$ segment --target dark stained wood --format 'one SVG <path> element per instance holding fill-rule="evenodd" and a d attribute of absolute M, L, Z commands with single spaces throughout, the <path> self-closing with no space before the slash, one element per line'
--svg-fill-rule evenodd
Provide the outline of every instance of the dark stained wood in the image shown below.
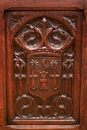
<path fill-rule="evenodd" d="M 87 0 L 63 0 L 65 1 L 57 0 L 40 0 L 42 1 L 34 0 L 0 0 L 0 130 L 50 130 L 87 130 L 87 66 Z"/>
<path fill-rule="evenodd" d="M 84 9 L 85 7 L 85 12 L 84 13 L 85 17 L 83 19 L 83 37 L 82 52 L 82 86 L 83 86 L 81 90 L 82 91 L 81 94 L 81 100 L 83 108 L 82 106 L 81 108 L 82 112 L 81 110 L 81 116 L 83 117 L 80 117 L 84 120 L 81 121 L 81 129 L 82 129 L 86 130 L 87 126 L 87 122 L 86 124 L 87 120 L 87 99 L 86 101 L 87 97 L 87 80 L 86 76 L 87 78 L 87 73 L 85 73 L 87 69 L 87 61 L 86 57 L 87 53 L 87 43 L 86 45 L 87 41 L 87 1 L 85 0 L 85 1 L 84 5 L 85 3 Z"/>
<path fill-rule="evenodd" d="M 54 12 L 48 11 L 36 11 L 36 13 L 32 11 L 26 12 L 14 12 L 14 10 L 11 14 L 9 11 L 6 15 L 6 30 L 7 56 L 8 69 L 7 74 L 8 85 L 7 86 L 7 97 L 8 119 L 8 123 L 17 124 L 54 124 L 70 124 L 78 123 L 79 116 L 79 112 L 80 104 L 79 106 L 80 84 L 80 75 L 81 61 L 81 22 L 82 14 L 77 12 L 66 12 L 66 16 L 63 11 L 52 11 Z M 63 102 L 64 107 L 59 106 Z M 26 110 L 26 114 L 22 111 Z M 76 100 L 79 102 L 75 103 L 75 101 Z M 57 44 L 59 41 L 59 47 Z M 28 105 L 30 101 L 30 107 Z M 24 103 L 26 107 L 23 107 Z M 72 18 L 74 20 L 72 23 Z M 56 35 L 59 37 L 57 39 Z M 12 97 L 12 101 L 11 98 L 9 98 Z M 78 110 L 78 114 L 77 111 L 75 111 Z M 10 76 L 9 74 L 10 71 Z M 55 114 L 56 111 L 56 116 Z"/>

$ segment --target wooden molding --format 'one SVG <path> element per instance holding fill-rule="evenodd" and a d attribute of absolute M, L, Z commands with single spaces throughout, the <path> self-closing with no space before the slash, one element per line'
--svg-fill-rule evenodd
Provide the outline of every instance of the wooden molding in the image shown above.
<path fill-rule="evenodd" d="M 21 0 L 23 1 L 19 0 L 13 0 L 15 1 L 11 0 L 0 0 L 0 9 L 5 10 L 82 10 L 83 8 L 83 0 L 77 0 L 79 1 L 75 0 L 66 0 L 60 1 L 62 0 L 39 0 L 41 1 L 35 0 Z"/>

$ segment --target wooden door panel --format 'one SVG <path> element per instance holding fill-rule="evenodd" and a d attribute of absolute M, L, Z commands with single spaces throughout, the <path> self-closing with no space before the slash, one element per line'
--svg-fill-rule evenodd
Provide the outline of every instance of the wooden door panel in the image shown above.
<path fill-rule="evenodd" d="M 63 12 L 61 11 L 19 11 L 17 12 L 13 11 L 6 13 L 6 46 L 7 68 L 7 117 L 8 121 L 7 121 L 9 125 L 17 124 L 21 125 L 38 124 L 47 124 L 52 125 L 50 124 L 59 125 L 59 124 L 66 125 L 75 125 L 79 124 L 80 118 L 80 82 L 81 60 L 81 28 L 82 24 L 81 21 L 82 15 L 80 12 L 68 11 Z"/>

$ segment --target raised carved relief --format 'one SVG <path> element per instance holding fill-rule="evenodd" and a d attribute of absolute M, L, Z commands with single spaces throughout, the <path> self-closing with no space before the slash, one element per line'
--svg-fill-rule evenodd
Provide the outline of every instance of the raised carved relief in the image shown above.
<path fill-rule="evenodd" d="M 53 78 L 53 89 L 57 89 L 58 85 L 57 84 L 57 77 L 60 77 L 60 75 L 56 74 L 56 71 L 54 71 L 54 73 L 49 76 Z"/>
<path fill-rule="evenodd" d="M 35 24 L 34 22 L 36 21 L 34 21 L 31 23 L 27 23 L 25 27 L 26 27 L 26 31 L 24 31 L 16 36 L 14 39 L 16 43 L 26 51 L 29 52 L 33 50 L 41 49 L 46 50 L 46 48 L 49 50 L 54 50 L 58 52 L 61 51 L 59 52 L 64 52 L 67 48 L 67 47 L 71 45 L 74 39 L 75 38 L 71 36 L 67 31 L 62 24 L 56 21 L 54 21 L 50 19 L 48 19 L 44 17 L 44 18 L 37 20 Z"/>
<path fill-rule="evenodd" d="M 14 69 L 15 67 L 14 72 L 15 86 L 15 90 L 17 87 L 17 94 L 15 95 L 19 95 L 18 96 L 23 94 L 23 91 L 24 85 L 26 82 L 26 75 L 27 77 L 26 73 L 27 69 L 26 71 L 26 58 L 25 54 L 21 49 L 17 48 L 16 44 L 14 47 Z"/>
<path fill-rule="evenodd" d="M 26 16 L 20 15 L 11 15 L 11 19 L 10 17 L 11 21 L 10 19 L 11 22 L 10 26 L 11 24 L 11 32 L 19 22 L 19 21 L 25 17 Z"/>
<path fill-rule="evenodd" d="M 56 96 L 53 100 L 52 98 L 50 105 L 48 102 L 41 103 L 43 104 L 38 104 L 33 97 L 25 95 L 21 95 L 23 96 L 17 98 L 16 101 L 15 107 L 16 111 L 16 113 L 19 117 L 26 118 L 24 119 L 28 118 L 33 119 L 31 118 L 35 117 L 35 119 L 44 119 L 42 118 L 46 119 L 50 119 L 50 118 L 54 119 L 58 118 L 56 119 L 63 119 L 68 117 L 71 116 L 73 108 L 72 101 L 71 99 L 65 96 L 58 96 L 60 97 Z"/>
<path fill-rule="evenodd" d="M 35 78 L 39 76 L 33 72 L 35 71 L 32 71 L 32 74 L 29 75 L 29 78 L 31 78 L 31 88 L 34 89 L 35 89 Z"/>
<path fill-rule="evenodd" d="M 26 64 L 24 60 L 23 61 L 22 56 L 24 56 L 24 52 L 20 52 L 22 51 L 19 52 L 15 52 L 14 54 L 15 58 L 14 56 L 15 67 L 15 71 L 14 76 L 17 77 L 21 78 L 26 76 L 26 72 L 25 74 L 23 74 L 23 70 L 27 69 L 26 68 Z"/>
<path fill-rule="evenodd" d="M 73 80 L 74 74 L 73 76 L 74 64 L 74 54 L 73 45 L 74 37 L 72 37 L 70 33 L 66 27 L 61 23 L 58 21 L 48 18 L 45 17 L 41 18 L 35 19 L 25 24 L 19 32 L 14 38 L 14 43 L 16 47 L 14 47 L 14 66 L 15 70 L 14 73 L 14 77 L 17 77 L 17 80 L 15 80 L 15 84 L 20 81 L 19 87 L 21 91 L 21 93 L 17 94 L 15 102 L 15 106 L 16 116 L 24 118 L 32 118 L 39 119 L 43 118 L 52 119 L 65 119 L 73 116 L 72 114 L 73 110 L 72 93 L 69 97 L 69 93 L 68 89 L 69 85 L 68 82 L 72 83 L 71 84 L 71 90 L 73 86 Z M 24 75 L 26 77 L 26 81 L 24 82 L 23 83 L 22 76 L 24 79 Z M 65 80 L 65 82 L 63 86 L 63 84 L 63 80 Z M 62 90 L 64 86 L 64 92 L 64 94 Z"/>
<path fill-rule="evenodd" d="M 70 24 L 76 31 L 77 27 L 78 20 L 77 16 L 73 16 L 75 15 L 71 16 L 64 16 L 63 18 L 70 23 Z"/>
<path fill-rule="evenodd" d="M 41 83 L 41 88 L 39 89 L 44 89 L 42 90 L 48 89 L 47 84 L 46 86 L 47 80 L 46 75 L 47 77 L 48 72 L 44 71 L 42 71 L 41 73 L 40 71 L 41 77 L 40 81 Z"/>
<path fill-rule="evenodd" d="M 58 61 L 56 60 L 51 60 L 50 63 L 51 66 L 58 66 Z"/>
<path fill-rule="evenodd" d="M 74 74 L 73 70 L 74 72 L 73 66 L 74 68 L 74 53 L 72 52 L 73 53 L 68 54 L 70 53 L 64 53 L 64 58 L 65 58 L 62 65 L 63 67 L 63 72 L 62 70 L 63 74 L 62 72 L 62 78 L 65 79 L 65 85 L 66 87 L 65 94 L 67 97 L 69 92 L 68 91 L 68 87 L 73 86 L 73 75 L 74 77 L 73 72 Z M 70 84 L 71 82 L 71 86 Z M 72 91 L 72 90 L 71 89 L 71 91 Z"/>
<path fill-rule="evenodd" d="M 38 60 L 34 59 L 36 60 L 32 59 L 31 62 L 32 65 L 36 65 L 37 67 L 38 63 Z"/>

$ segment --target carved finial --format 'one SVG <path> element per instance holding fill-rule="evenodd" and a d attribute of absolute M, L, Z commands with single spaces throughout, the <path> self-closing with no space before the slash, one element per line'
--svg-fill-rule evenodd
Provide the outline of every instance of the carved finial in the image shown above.
<path fill-rule="evenodd" d="M 43 23 L 46 23 L 47 21 L 48 20 L 44 17 L 42 20 Z"/>

